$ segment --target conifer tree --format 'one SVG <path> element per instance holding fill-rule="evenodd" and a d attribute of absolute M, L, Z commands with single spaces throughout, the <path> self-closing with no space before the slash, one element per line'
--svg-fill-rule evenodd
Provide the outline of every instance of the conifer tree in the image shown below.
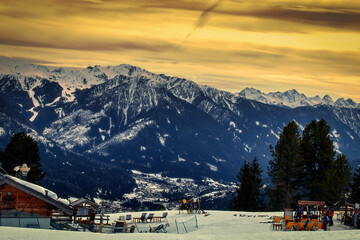
<path fill-rule="evenodd" d="M 262 171 L 258 162 L 257 158 L 255 157 L 252 162 L 253 163 L 246 162 L 243 164 L 237 177 L 239 181 L 239 186 L 236 190 L 236 195 L 231 198 L 229 206 L 231 210 L 236 210 L 255 211 L 261 209 L 263 206 L 263 199 L 260 190 L 262 186 L 262 180 L 261 175 Z"/>
<path fill-rule="evenodd" d="M 324 187 L 327 180 L 327 173 L 330 169 L 334 160 L 335 156 L 335 152 L 333 148 L 333 142 L 330 138 L 330 127 L 325 123 L 327 122 L 323 119 L 319 121 L 313 120 L 306 126 L 303 132 L 302 143 L 301 141 L 302 151 L 303 165 L 304 171 L 302 180 L 304 188 L 307 190 L 306 195 L 309 200 L 319 200 L 324 199 L 323 185 Z"/>
<path fill-rule="evenodd" d="M 272 181 L 273 187 L 269 192 L 271 203 L 271 205 L 278 209 L 289 208 L 296 199 L 293 198 L 297 195 L 296 186 L 299 186 L 299 176 L 302 168 L 300 167 L 301 159 L 301 140 L 297 125 L 293 120 L 286 126 L 285 126 L 275 147 L 270 146 L 270 150 L 272 154 L 273 160 L 269 160 L 268 174 Z"/>
<path fill-rule="evenodd" d="M 339 202 L 340 207 L 345 204 L 347 199 L 347 195 L 350 191 L 351 177 L 351 168 L 348 160 L 345 155 L 339 154 L 336 159 L 332 163 L 331 168 L 327 172 L 326 176 L 326 180 L 322 187 L 324 195 L 324 199 L 333 203 Z"/>
<path fill-rule="evenodd" d="M 26 163 L 30 169 L 30 170 L 27 176 L 27 181 L 38 184 L 45 176 L 45 172 L 42 171 L 41 167 L 39 150 L 37 142 L 30 135 L 26 135 L 24 132 L 20 132 L 13 135 L 9 143 L 6 147 L 0 159 L 2 166 L 7 173 L 13 175 L 15 170 L 13 170 L 16 166 L 20 166 L 25 163 Z"/>
<path fill-rule="evenodd" d="M 352 176 L 351 189 L 351 202 L 360 202 L 360 167 L 358 167 L 354 172 Z"/>
<path fill-rule="evenodd" d="M 262 177 L 262 172 L 263 172 L 258 161 L 257 157 L 255 157 L 252 162 L 251 166 L 253 187 L 253 199 L 254 201 L 252 207 L 253 210 L 258 210 L 263 208 L 264 204 L 263 194 L 261 192 L 262 186 L 263 188 Z"/>

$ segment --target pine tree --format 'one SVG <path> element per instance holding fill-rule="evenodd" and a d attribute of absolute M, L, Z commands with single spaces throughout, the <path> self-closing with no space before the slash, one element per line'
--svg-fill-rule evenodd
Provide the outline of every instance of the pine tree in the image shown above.
<path fill-rule="evenodd" d="M 334 203 L 339 202 L 340 206 L 345 204 L 347 199 L 347 195 L 350 191 L 351 177 L 351 168 L 348 160 L 347 160 L 345 155 L 341 154 L 337 156 L 336 160 L 332 162 L 331 168 L 327 171 L 326 180 L 322 187 L 324 194 L 324 199 L 330 202 Z"/>
<path fill-rule="evenodd" d="M 303 176 L 303 185 L 307 192 L 306 194 L 309 200 L 320 200 L 325 198 L 324 194 L 323 187 L 327 179 L 327 173 L 330 169 L 334 160 L 335 156 L 335 152 L 333 148 L 333 142 L 330 138 L 329 131 L 330 133 L 330 127 L 325 123 L 327 122 L 323 119 L 318 122 L 314 120 L 307 125 L 304 130 L 301 144 L 302 148 L 302 154 L 304 171 Z"/>
<path fill-rule="evenodd" d="M 354 172 L 352 176 L 351 189 L 351 202 L 356 202 L 356 203 L 360 202 L 360 167 L 358 167 Z"/>
<path fill-rule="evenodd" d="M 0 173 L 5 174 L 7 173 L 5 172 L 4 171 L 2 164 L 3 159 L 5 159 L 5 154 L 1 149 L 0 151 Z"/>
<path fill-rule="evenodd" d="M 42 171 L 41 167 L 39 150 L 37 142 L 30 135 L 26 135 L 24 132 L 20 132 L 13 135 L 9 143 L 6 147 L 0 159 L 2 166 L 6 172 L 10 174 L 14 174 L 14 170 L 13 170 L 16 166 L 20 166 L 25 163 L 27 164 L 30 170 L 27 176 L 27 181 L 32 182 L 38 184 L 45 176 L 45 172 Z"/>
<path fill-rule="evenodd" d="M 286 208 L 290 208 L 296 199 L 293 197 L 297 195 L 296 185 L 297 187 L 299 184 L 299 177 L 302 168 L 300 167 L 301 159 L 301 140 L 297 125 L 293 120 L 286 126 L 285 126 L 275 147 L 270 146 L 270 150 L 272 154 L 273 160 L 269 160 L 268 174 L 272 181 L 273 187 L 269 192 L 271 203 L 271 205 L 278 209 Z"/>
<path fill-rule="evenodd" d="M 252 209 L 254 210 L 258 210 L 263 208 L 264 204 L 264 200 L 262 195 L 261 190 L 263 186 L 262 181 L 262 172 L 263 172 L 258 161 L 257 157 L 255 157 L 252 162 L 251 167 L 252 174 L 253 198 L 253 202 Z"/>
<path fill-rule="evenodd" d="M 253 163 L 246 162 L 243 164 L 237 177 L 239 181 L 239 186 L 236 190 L 236 195 L 231 198 L 229 206 L 231 210 L 236 210 L 255 211 L 261 209 L 263 206 L 263 199 L 260 191 L 262 187 L 262 179 L 261 177 L 262 171 L 258 162 L 257 158 L 255 157 L 252 162 Z"/>

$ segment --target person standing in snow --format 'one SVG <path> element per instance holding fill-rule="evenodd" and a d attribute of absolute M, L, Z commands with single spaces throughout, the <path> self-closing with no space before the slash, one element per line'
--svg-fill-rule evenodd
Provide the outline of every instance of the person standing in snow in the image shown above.
<path fill-rule="evenodd" d="M 299 206 L 297 206 L 296 211 L 296 217 L 294 218 L 301 218 L 303 213 L 302 208 Z"/>
<path fill-rule="evenodd" d="M 354 227 L 359 228 L 358 226 L 359 224 L 358 223 L 360 215 L 359 216 L 360 212 L 359 209 L 356 209 L 356 211 L 354 215 Z"/>
<path fill-rule="evenodd" d="M 328 218 L 327 213 L 326 211 L 323 216 L 323 227 L 324 231 L 327 231 Z"/>
<path fill-rule="evenodd" d="M 331 208 L 329 210 L 328 208 L 327 215 L 329 219 L 329 225 L 332 226 L 333 226 L 333 219 L 334 211 L 333 207 L 329 207 Z"/>

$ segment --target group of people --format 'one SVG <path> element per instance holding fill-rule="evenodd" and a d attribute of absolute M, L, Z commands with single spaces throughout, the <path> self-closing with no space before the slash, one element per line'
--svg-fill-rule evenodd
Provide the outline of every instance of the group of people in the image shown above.
<path fill-rule="evenodd" d="M 329 225 L 329 226 L 333 226 L 333 222 L 334 210 L 332 206 L 329 206 L 329 207 L 325 205 L 323 209 L 321 218 L 322 220 L 322 226 L 325 231 L 329 230 L 328 229 L 328 223 Z M 295 218 L 301 219 L 303 215 L 303 211 L 301 206 L 297 206 L 295 216 Z"/>
<path fill-rule="evenodd" d="M 186 210 L 188 214 L 189 214 L 193 212 L 199 212 L 201 211 L 201 207 L 200 204 L 201 200 L 190 198 L 190 200 L 183 199 L 182 201 L 179 201 L 179 212 L 180 214 L 180 210 Z"/>
<path fill-rule="evenodd" d="M 334 210 L 332 206 L 328 207 L 325 205 L 322 213 L 323 217 L 322 216 L 323 222 L 323 228 L 326 232 L 327 230 L 327 226 L 329 223 L 329 226 L 333 226 L 333 222 Z"/>

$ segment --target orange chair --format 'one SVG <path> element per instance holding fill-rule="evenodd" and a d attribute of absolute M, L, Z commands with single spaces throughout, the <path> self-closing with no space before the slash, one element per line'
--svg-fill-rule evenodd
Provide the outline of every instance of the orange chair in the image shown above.
<path fill-rule="evenodd" d="M 294 223 L 295 222 L 289 221 L 286 225 L 285 230 L 290 231 L 292 230 Z"/>
<path fill-rule="evenodd" d="M 301 231 L 299 230 L 303 230 L 305 222 L 299 222 L 297 225 L 297 226 L 296 230 Z"/>
<path fill-rule="evenodd" d="M 323 223 L 322 222 L 318 223 L 318 224 L 315 230 L 318 230 L 323 228 Z"/>
<path fill-rule="evenodd" d="M 280 223 L 281 217 L 275 217 L 274 221 L 273 222 L 273 226 L 272 224 L 273 228 L 274 231 L 274 229 L 278 230 L 279 228 L 282 229 L 282 224 Z"/>
<path fill-rule="evenodd" d="M 307 226 L 306 227 L 307 232 L 308 231 L 312 230 L 312 229 L 314 225 L 314 223 L 312 222 L 308 222 Z"/>
<path fill-rule="evenodd" d="M 318 222 L 318 219 L 312 219 L 311 221 L 313 222 L 313 226 L 317 226 Z"/>

